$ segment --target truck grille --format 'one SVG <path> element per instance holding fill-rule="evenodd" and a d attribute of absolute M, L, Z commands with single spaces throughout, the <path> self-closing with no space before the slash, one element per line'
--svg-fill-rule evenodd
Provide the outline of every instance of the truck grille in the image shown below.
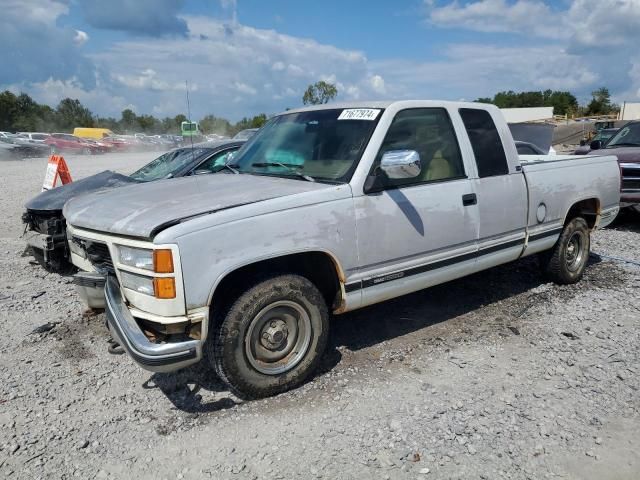
<path fill-rule="evenodd" d="M 107 244 L 100 242 L 85 239 L 73 236 L 72 241 L 84 250 L 86 257 L 96 269 L 100 273 L 113 273 L 115 272 L 113 264 Z"/>
<path fill-rule="evenodd" d="M 640 191 L 640 164 L 621 164 L 622 176 L 622 191 Z"/>

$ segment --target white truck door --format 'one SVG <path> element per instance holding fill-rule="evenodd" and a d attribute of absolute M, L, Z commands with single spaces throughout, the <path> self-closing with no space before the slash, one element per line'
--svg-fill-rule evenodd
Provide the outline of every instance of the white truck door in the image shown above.
<path fill-rule="evenodd" d="M 499 132 L 490 112 L 482 109 L 462 108 L 459 112 L 474 154 L 478 177 L 472 179 L 473 188 L 476 193 L 479 216 L 478 269 L 482 269 L 517 259 L 523 250 L 526 233 L 526 222 L 528 203 L 526 183 L 518 161 L 509 163 L 507 159 L 507 153 L 517 160 L 517 154 L 514 147 L 506 152 Z M 503 133 L 510 140 L 510 134 Z"/>
<path fill-rule="evenodd" d="M 354 198 L 358 239 L 359 267 L 346 285 L 348 292 L 362 287 L 362 306 L 374 303 L 462 276 L 474 270 L 476 259 L 478 227 L 478 210 L 472 184 L 468 179 L 458 141 L 447 110 L 443 108 L 412 108 L 399 111 L 393 120 L 372 166 L 371 175 L 376 175 L 376 181 L 365 194 Z M 420 154 L 421 170 L 417 177 L 402 179 L 389 179 L 379 167 L 382 156 L 386 151 L 413 150 Z"/>

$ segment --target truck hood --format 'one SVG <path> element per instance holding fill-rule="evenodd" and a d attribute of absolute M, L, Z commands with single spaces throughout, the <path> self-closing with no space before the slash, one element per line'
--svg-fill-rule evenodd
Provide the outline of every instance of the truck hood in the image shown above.
<path fill-rule="evenodd" d="M 595 150 L 589 150 L 587 155 L 600 156 L 605 156 L 612 155 L 616 156 L 621 163 L 640 163 L 640 147 L 621 147 L 617 148 L 606 148 Z"/>
<path fill-rule="evenodd" d="M 211 175 L 206 175 L 159 181 L 138 185 L 127 186 L 113 190 L 108 190 L 75 198 L 66 203 L 63 213 L 68 223 L 73 226 L 112 234 L 146 238 L 152 239 L 161 230 L 193 218 L 231 208 L 281 197 L 327 188 L 327 184 L 307 182 L 302 180 L 244 174 L 239 175 L 220 173 Z"/>
<path fill-rule="evenodd" d="M 104 171 L 95 175 L 63 185 L 41 193 L 27 202 L 25 206 L 29 211 L 50 212 L 62 211 L 66 202 L 75 197 L 86 194 L 102 190 L 109 189 L 140 182 L 130 177 L 110 171 Z"/>

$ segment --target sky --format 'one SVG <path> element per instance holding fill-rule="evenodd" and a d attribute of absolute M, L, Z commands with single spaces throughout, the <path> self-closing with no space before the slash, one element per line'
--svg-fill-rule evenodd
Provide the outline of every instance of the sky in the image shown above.
<path fill-rule="evenodd" d="M 124 108 L 161 117 L 187 113 L 186 93 L 189 89 L 191 117 L 196 120 L 210 113 L 234 121 L 261 113 L 273 114 L 301 105 L 305 87 L 321 79 L 334 83 L 338 89 L 338 100 L 423 99 L 472 100 L 506 90 L 570 90 L 585 104 L 593 90 L 606 85 L 617 102 L 640 100 L 640 0 L 322 0 L 23 0 L 0 0 L 0 89 L 27 93 L 38 101 L 54 106 L 65 97 L 77 98 L 97 115 L 119 117 Z"/>

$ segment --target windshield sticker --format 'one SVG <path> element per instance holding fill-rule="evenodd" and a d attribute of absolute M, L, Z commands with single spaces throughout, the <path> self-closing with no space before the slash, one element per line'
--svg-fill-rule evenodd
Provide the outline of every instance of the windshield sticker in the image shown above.
<path fill-rule="evenodd" d="M 337 120 L 363 120 L 372 121 L 376 119 L 380 111 L 379 109 L 346 109 L 341 112 Z"/>

